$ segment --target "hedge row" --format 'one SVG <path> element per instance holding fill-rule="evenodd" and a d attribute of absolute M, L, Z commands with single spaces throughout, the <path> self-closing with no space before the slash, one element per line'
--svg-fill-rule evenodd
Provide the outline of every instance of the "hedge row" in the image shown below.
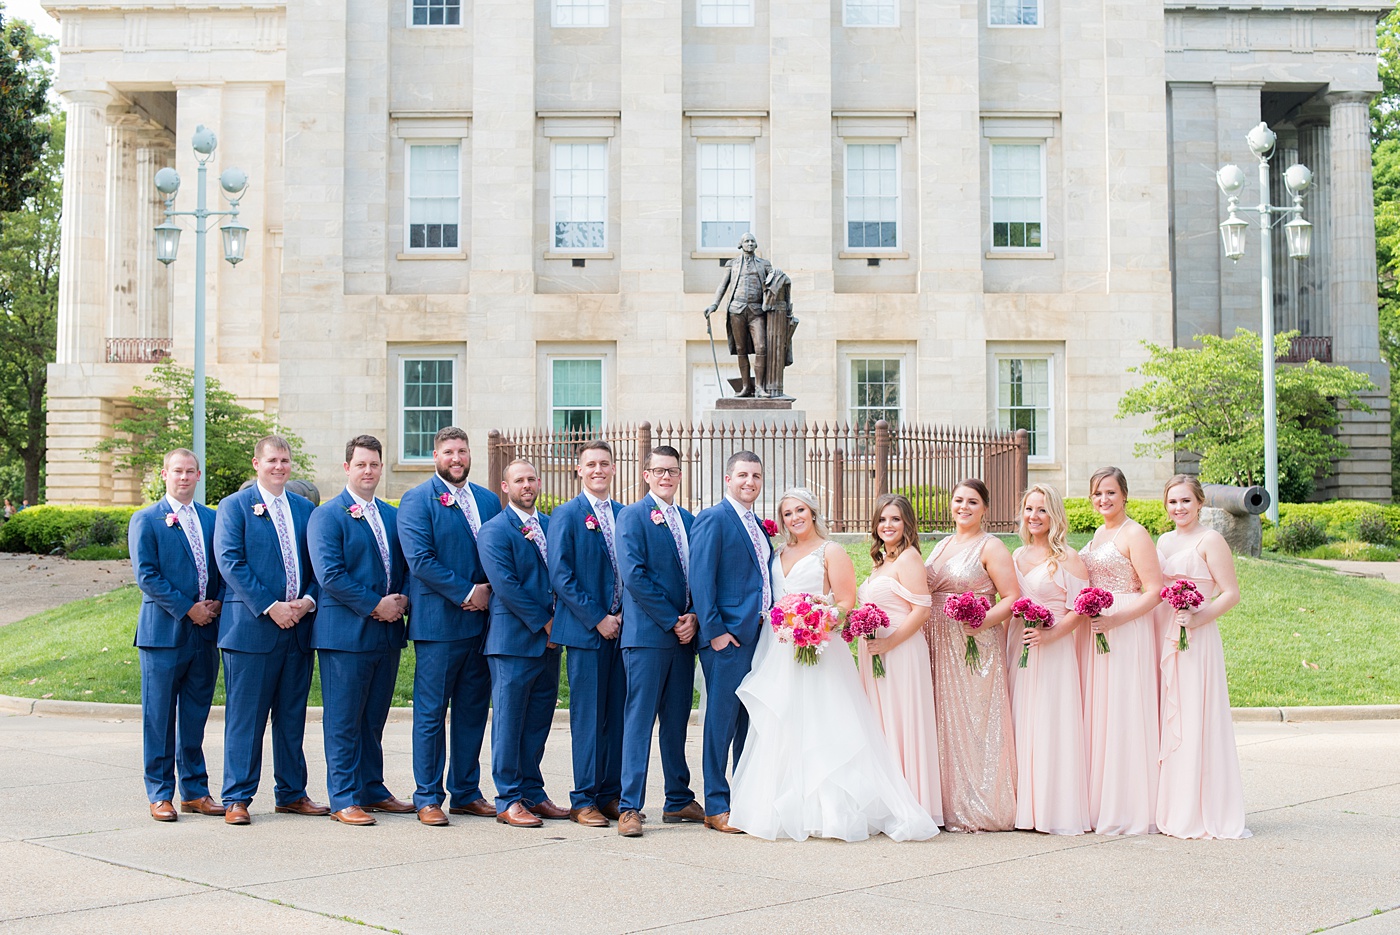
<path fill-rule="evenodd" d="M 91 545 L 125 545 L 129 519 L 140 507 L 131 506 L 101 507 L 42 505 L 25 509 L 0 525 L 0 551 L 48 554 L 59 551 L 69 551 Z"/>
<path fill-rule="evenodd" d="M 1174 524 L 1166 514 L 1164 506 L 1160 500 L 1130 498 L 1127 502 L 1126 511 L 1130 517 L 1142 525 L 1155 536 L 1174 529 Z M 1093 508 L 1090 499 L 1077 497 L 1064 500 L 1070 531 L 1076 533 L 1093 533 L 1103 522 L 1102 516 Z"/>
<path fill-rule="evenodd" d="M 1365 516 L 1382 516 L 1390 530 L 1392 539 L 1400 540 L 1400 505 L 1395 504 L 1382 506 L 1370 502 L 1350 500 L 1340 500 L 1321 503 L 1280 504 L 1280 525 L 1306 520 L 1321 525 L 1331 540 L 1359 540 L 1359 529 Z"/>

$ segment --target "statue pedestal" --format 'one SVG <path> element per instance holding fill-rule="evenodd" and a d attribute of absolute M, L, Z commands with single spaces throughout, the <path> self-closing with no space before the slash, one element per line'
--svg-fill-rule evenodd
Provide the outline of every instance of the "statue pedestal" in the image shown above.
<path fill-rule="evenodd" d="M 707 468 L 713 483 L 707 485 L 707 504 L 717 503 L 725 497 L 724 470 L 726 461 L 736 450 L 751 450 L 763 460 L 764 489 L 753 509 L 762 517 L 778 520 L 777 505 L 783 491 L 792 486 L 806 486 L 806 438 L 802 428 L 807 420 L 805 411 L 791 409 L 792 399 L 750 399 L 724 398 L 716 401 L 716 408 L 703 413 L 702 422 L 717 429 Z"/>
<path fill-rule="evenodd" d="M 718 413 L 782 411 L 791 413 L 795 399 L 789 397 L 773 398 L 748 398 L 726 397 L 715 400 L 715 409 L 707 413 L 707 417 Z"/>

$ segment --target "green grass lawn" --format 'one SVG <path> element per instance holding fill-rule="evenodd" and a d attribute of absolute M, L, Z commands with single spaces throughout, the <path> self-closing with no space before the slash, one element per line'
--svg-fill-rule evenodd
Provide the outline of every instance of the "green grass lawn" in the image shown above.
<path fill-rule="evenodd" d="M 1400 648 L 1393 633 L 1400 601 L 1400 586 L 1378 580 L 1350 578 L 1295 560 L 1282 558 L 1238 559 L 1243 601 L 1221 621 L 1232 704 L 1240 706 L 1400 703 Z M 135 703 L 140 695 L 137 651 L 131 644 L 140 595 L 133 585 L 100 596 L 81 600 L 0 628 L 0 694 L 24 697 Z M 403 652 L 394 705 L 408 705 L 412 694 L 413 650 Z M 866 546 L 849 546 L 860 579 L 868 575 L 871 563 Z M 320 705 L 319 680 L 313 679 L 310 704 Z M 567 685 L 561 676 L 560 706 L 567 706 Z M 221 680 L 214 701 L 224 701 Z"/>

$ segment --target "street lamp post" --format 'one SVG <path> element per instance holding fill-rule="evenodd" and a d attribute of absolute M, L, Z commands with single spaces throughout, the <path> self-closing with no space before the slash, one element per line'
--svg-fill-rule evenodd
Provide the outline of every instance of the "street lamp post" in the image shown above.
<path fill-rule="evenodd" d="M 191 141 L 198 164 L 197 203 L 195 211 L 173 211 L 174 200 L 180 186 L 179 174 L 171 167 L 161 168 L 155 175 L 155 186 L 165 197 L 164 221 L 155 227 L 157 259 L 168 266 L 176 259 L 181 229 L 171 218 L 190 215 L 196 219 L 194 364 L 192 414 L 192 447 L 201 468 L 201 477 L 196 488 L 195 499 L 201 503 L 205 501 L 206 443 L 205 333 L 206 327 L 206 272 L 205 249 L 208 217 L 227 216 L 231 219 L 221 229 L 226 261 L 236 266 L 245 256 L 248 228 L 238 222 L 239 202 L 247 188 L 248 177 L 241 169 L 228 168 L 220 175 L 220 184 L 231 208 L 226 211 L 212 211 L 207 208 L 206 189 L 207 164 L 212 158 L 218 142 L 215 133 L 199 124 Z"/>
<path fill-rule="evenodd" d="M 1227 197 L 1229 216 L 1219 226 L 1225 255 L 1235 262 L 1244 254 L 1245 235 L 1250 223 L 1237 216 L 1239 210 L 1258 212 L 1261 235 L 1261 281 L 1265 455 L 1265 483 L 1270 499 L 1267 516 L 1276 525 L 1279 519 L 1277 420 L 1272 273 L 1272 229 L 1285 217 L 1292 217 L 1283 227 L 1290 258 L 1301 260 L 1310 256 L 1312 225 L 1302 217 L 1302 197 L 1312 183 L 1313 173 L 1303 164 L 1294 164 L 1284 171 L 1284 183 L 1293 200 L 1292 206 L 1275 206 L 1270 203 L 1270 160 L 1275 148 L 1276 134 L 1262 121 L 1247 134 L 1246 141 L 1257 160 L 1261 202 L 1255 206 L 1239 206 L 1239 194 L 1245 183 L 1245 172 L 1231 163 L 1217 170 L 1217 184 Z"/>

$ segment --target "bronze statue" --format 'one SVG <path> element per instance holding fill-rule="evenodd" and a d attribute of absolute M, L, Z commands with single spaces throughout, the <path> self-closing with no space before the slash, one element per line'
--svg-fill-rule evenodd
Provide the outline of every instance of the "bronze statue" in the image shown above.
<path fill-rule="evenodd" d="M 730 262 L 712 303 L 705 311 L 707 323 L 733 285 L 725 318 L 729 353 L 739 357 L 740 378 L 737 397 L 788 399 L 783 390 L 784 368 L 792 364 L 791 337 L 799 321 L 792 314 L 790 277 L 756 254 L 757 242 L 751 233 L 746 233 L 740 241 L 740 255 Z M 753 358 L 753 376 L 750 376 L 749 356 Z"/>

